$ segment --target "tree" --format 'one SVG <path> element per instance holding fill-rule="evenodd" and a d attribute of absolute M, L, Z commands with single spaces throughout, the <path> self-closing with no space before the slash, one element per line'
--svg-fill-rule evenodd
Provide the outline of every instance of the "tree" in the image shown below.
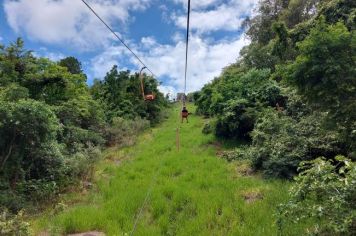
<path fill-rule="evenodd" d="M 292 28 L 298 24 L 302 22 L 307 21 L 317 14 L 317 10 L 320 4 L 324 2 L 328 2 L 331 0 L 322 0 L 324 1 L 318 0 L 289 0 L 288 6 L 281 12 L 280 17 L 279 15 L 280 20 L 284 21 L 288 27 L 288 28 Z"/>
<path fill-rule="evenodd" d="M 130 74 L 130 71 L 119 71 L 115 64 L 110 71 L 105 76 L 103 81 L 96 80 L 91 88 L 91 92 L 95 99 L 99 101 L 105 107 L 106 113 L 106 118 L 109 123 L 111 123 L 115 117 L 120 117 L 129 119 L 133 119 L 138 116 L 142 118 L 150 120 L 153 124 L 159 120 L 161 109 L 167 102 L 164 98 L 163 94 L 158 91 L 158 82 L 151 77 L 144 74 L 144 90 L 154 93 L 156 97 L 154 101 L 147 102 L 143 100 L 141 89 L 140 79 L 138 74 Z"/>
<path fill-rule="evenodd" d="M 45 58 L 39 58 L 34 66 L 31 71 L 29 71 L 25 74 L 24 79 L 20 82 L 23 86 L 28 88 L 30 93 L 30 97 L 37 100 L 42 100 L 49 104 L 56 105 L 69 100 L 74 99 L 82 95 L 89 94 L 88 88 L 86 84 L 86 77 L 82 74 L 73 74 L 67 71 L 67 69 L 56 64 L 52 62 Z"/>
<path fill-rule="evenodd" d="M 0 205 L 15 211 L 22 207 L 28 202 L 35 202 L 39 200 L 49 199 L 68 184 L 77 181 L 83 174 L 92 162 L 98 155 L 98 149 L 103 143 L 104 117 L 102 107 L 91 97 L 86 81 L 86 76 L 82 73 L 70 73 L 67 68 L 61 66 L 45 58 L 36 58 L 28 51 L 23 48 L 23 40 L 19 39 L 7 47 L 0 46 L 0 186 Z M 77 62 L 77 69 L 81 63 Z"/>
<path fill-rule="evenodd" d="M 70 73 L 75 74 L 80 74 L 84 71 L 82 71 L 82 66 L 80 61 L 74 57 L 67 57 L 65 58 L 60 60 L 58 64 L 63 67 L 66 67 Z"/>
<path fill-rule="evenodd" d="M 332 25 L 328 25 L 322 17 L 317 25 L 311 30 L 309 37 L 297 44 L 299 51 L 299 55 L 294 62 L 289 65 L 285 76 L 286 81 L 295 86 L 300 94 L 304 96 L 310 104 L 316 108 L 329 113 L 329 118 L 338 123 L 335 128 L 343 130 L 345 139 L 349 146 L 351 152 L 355 147 L 355 134 L 353 138 L 352 132 L 356 129 L 355 119 L 356 121 L 356 60 L 355 56 L 356 42 L 356 32 L 348 30 L 342 22 Z"/>
<path fill-rule="evenodd" d="M 28 51 L 23 48 L 24 44 L 23 40 L 20 38 L 18 38 L 15 43 L 11 43 L 9 47 L 0 47 L 0 86 L 5 86 L 10 83 L 19 82 L 23 79 L 26 72 L 30 70 L 35 60 L 33 56 L 31 51 Z"/>
<path fill-rule="evenodd" d="M 2 137 L 0 141 L 0 173 L 3 173 L 13 184 L 22 180 L 26 176 L 28 179 L 33 178 L 47 178 L 49 169 L 47 169 L 43 166 L 50 161 L 61 160 L 61 153 L 55 150 L 58 144 L 56 139 L 60 128 L 58 120 L 48 105 L 32 100 L 21 100 L 15 103 L 13 102 L 0 102 L 0 136 Z"/>

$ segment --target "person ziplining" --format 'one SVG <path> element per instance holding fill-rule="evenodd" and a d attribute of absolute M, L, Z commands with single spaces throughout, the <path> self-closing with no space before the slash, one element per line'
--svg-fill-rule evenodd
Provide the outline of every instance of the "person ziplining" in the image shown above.
<path fill-rule="evenodd" d="M 182 120 L 181 118 L 181 122 L 182 124 L 185 118 L 188 124 L 189 123 L 188 119 L 189 113 L 186 107 L 184 106 L 182 109 L 181 114 Z"/>
<path fill-rule="evenodd" d="M 188 0 L 188 4 L 187 19 L 187 24 L 186 41 L 186 45 L 185 64 L 185 68 L 184 87 L 184 94 L 182 100 L 182 105 L 181 118 L 181 122 L 182 124 L 185 118 L 188 124 L 189 123 L 188 120 L 189 113 L 186 107 L 186 97 L 187 79 L 188 60 L 189 36 L 189 32 L 190 20 L 190 0 Z"/>
<path fill-rule="evenodd" d="M 144 81 L 142 73 L 143 70 L 146 69 L 152 74 L 152 76 L 157 78 L 155 75 L 138 56 L 121 38 L 94 10 L 85 0 L 81 0 L 89 9 L 106 27 L 133 55 L 143 67 L 140 71 L 139 76 L 141 87 L 141 91 L 144 101 L 152 101 L 155 99 L 155 95 L 152 93 L 146 94 L 145 92 Z M 188 0 L 187 28 L 186 43 L 186 50 L 185 67 L 184 90 L 184 94 L 182 102 L 182 109 L 181 113 L 182 119 L 182 124 L 185 118 L 188 124 L 188 119 L 189 113 L 186 107 L 186 88 L 188 60 L 189 31 L 190 11 L 190 0 Z M 151 192 L 153 186 L 156 181 L 155 180 L 159 172 L 157 170 L 157 174 L 153 176 L 151 186 L 147 192 L 143 203 L 135 219 L 132 231 L 131 230 L 130 235 L 134 235 L 137 226 L 142 214 L 143 210 L 145 206 L 149 200 Z M 177 140 L 179 140 L 179 128 L 177 128 Z M 179 151 L 179 146 L 177 143 L 178 149 Z"/>

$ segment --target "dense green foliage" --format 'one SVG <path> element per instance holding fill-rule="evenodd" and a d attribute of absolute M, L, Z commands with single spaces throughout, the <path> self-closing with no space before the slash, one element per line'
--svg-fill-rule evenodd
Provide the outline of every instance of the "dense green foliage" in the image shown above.
<path fill-rule="evenodd" d="M 69 72 L 73 74 L 81 74 L 83 72 L 81 68 L 81 62 L 79 61 L 74 57 L 66 57 L 68 58 L 61 59 L 58 64 L 63 67 L 66 67 Z"/>
<path fill-rule="evenodd" d="M 24 212 L 22 211 L 19 212 L 15 215 L 11 214 L 6 210 L 1 213 L 0 218 L 0 235 L 7 236 L 14 236 L 12 235 L 21 236 L 26 236 L 30 235 L 30 224 L 24 220 Z"/>
<path fill-rule="evenodd" d="M 151 78 L 147 83 L 157 96 L 156 100 L 150 103 L 144 102 L 140 93 L 139 81 L 136 75 L 131 75 L 128 71 L 118 72 L 116 66 L 111 70 L 102 82 L 96 82 L 92 89 L 87 86 L 86 76 L 82 71 L 80 62 L 75 57 L 68 57 L 56 63 L 44 58 L 35 58 L 31 52 L 24 49 L 23 40 L 19 39 L 7 47 L 0 45 L 0 206 L 16 212 L 24 207 L 32 207 L 52 199 L 59 193 L 74 185 L 91 174 L 91 165 L 98 159 L 101 147 L 106 143 L 118 143 L 122 145 L 129 143 L 126 139 L 134 140 L 136 134 L 150 125 L 149 120 L 153 124 L 159 121 L 165 101 L 157 89 L 157 83 Z"/>
<path fill-rule="evenodd" d="M 144 75 L 144 88 L 146 92 L 148 91 L 156 95 L 156 99 L 152 102 L 145 102 L 143 99 L 141 94 L 140 81 L 137 74 L 131 75 L 129 71 L 124 71 L 118 72 L 116 65 L 106 75 L 103 81 L 95 80 L 93 85 L 91 91 L 95 99 L 101 102 L 101 104 L 105 107 L 106 117 L 110 123 L 114 117 L 121 117 L 131 119 L 138 117 L 149 120 L 153 123 L 159 122 L 161 113 L 160 114 L 161 108 L 167 103 L 163 96 L 158 90 L 158 82 L 151 77 Z"/>
<path fill-rule="evenodd" d="M 246 20 L 247 35 L 253 42 L 242 50 L 240 59 L 234 64 L 226 68 L 221 75 L 201 90 L 196 101 L 199 113 L 214 117 L 212 124 L 217 136 L 227 138 L 245 138 L 253 140 L 247 154 L 253 161 L 255 168 L 264 170 L 266 175 L 290 178 L 296 174 L 300 161 L 311 160 L 321 156 L 332 159 L 335 155 L 340 154 L 356 159 L 356 132 L 356 77 L 355 50 L 356 46 L 354 26 L 349 21 L 355 21 L 354 9 L 355 5 L 352 1 L 344 0 L 322 1 L 313 0 L 307 1 L 266 1 L 259 2 L 258 13 L 254 18 Z"/>
<path fill-rule="evenodd" d="M 201 90 L 196 101 L 199 113 L 212 117 L 212 122 L 206 125 L 205 134 L 213 128 L 217 136 L 232 139 L 250 138 L 250 145 L 222 156 L 228 160 L 248 159 L 256 171 L 260 170 L 267 176 L 291 179 L 303 170 L 292 193 L 293 208 L 287 211 L 297 219 L 300 215 L 316 217 L 322 222 L 316 233 L 337 234 L 350 234 L 355 221 L 354 199 L 349 198 L 355 181 L 354 169 L 340 169 L 334 165 L 335 156 L 342 155 L 351 159 L 348 163 L 356 160 L 356 40 L 356 2 L 349 0 L 261 0 L 255 17 L 244 22 L 251 44 L 242 49 L 239 60 L 234 64 L 227 67 L 220 76 Z M 304 161 L 317 160 L 315 166 L 308 170 L 297 168 Z M 333 188 L 345 190 L 344 195 L 335 196 Z M 319 161 L 318 157 L 323 157 L 327 161 Z M 306 196 L 316 197 L 309 201 Z M 318 206 L 325 208 L 320 213 Z"/>
<path fill-rule="evenodd" d="M 313 218 L 316 223 L 310 230 L 312 234 L 333 235 L 355 235 L 356 231 L 355 223 L 356 211 L 355 207 L 356 201 L 356 163 L 339 155 L 335 159 L 337 160 L 336 164 L 321 158 L 308 162 L 303 162 L 300 168 L 302 172 L 296 179 L 296 183 L 290 190 L 291 198 L 289 202 L 280 207 L 280 217 L 279 222 L 283 231 L 283 224 L 288 221 L 295 222 L 299 222 L 308 219 Z"/>
<path fill-rule="evenodd" d="M 269 80 L 270 73 L 269 70 L 261 70 L 252 69 L 247 74 L 239 73 L 227 73 L 223 74 L 217 85 L 213 86 L 213 88 L 205 87 L 202 93 L 207 93 L 200 97 L 196 102 L 199 107 L 198 111 L 204 114 L 209 115 L 219 114 L 216 125 L 216 134 L 221 137 L 238 137 L 242 138 L 247 136 L 249 132 L 253 130 L 254 124 L 260 110 L 265 106 L 273 106 L 282 98 L 280 90 L 276 82 Z"/>
<path fill-rule="evenodd" d="M 333 158 L 336 154 L 341 153 L 343 146 L 337 133 L 324 129 L 323 125 L 320 121 L 326 116 L 322 113 L 318 113 L 301 117 L 300 120 L 296 120 L 282 113 L 278 113 L 272 110 L 265 110 L 252 133 L 252 144 L 247 153 L 253 164 L 256 169 L 262 169 L 264 173 L 270 176 L 275 176 L 287 178 L 292 178 L 297 172 L 297 168 L 300 162 L 306 160 L 311 160 L 319 156 L 323 156 L 329 158 Z"/>

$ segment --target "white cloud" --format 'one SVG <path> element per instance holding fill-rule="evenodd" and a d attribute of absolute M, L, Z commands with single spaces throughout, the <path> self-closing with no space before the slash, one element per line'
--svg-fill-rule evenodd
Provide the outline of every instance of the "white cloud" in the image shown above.
<path fill-rule="evenodd" d="M 161 92 L 165 95 L 167 95 L 168 94 L 170 99 L 172 99 L 176 97 L 177 96 L 175 96 L 177 92 L 175 88 L 172 86 L 166 85 L 168 86 L 164 85 L 160 85 L 158 88 L 160 91 Z"/>
<path fill-rule="evenodd" d="M 190 26 L 192 30 L 196 30 L 198 33 L 202 33 L 220 30 L 234 31 L 238 30 L 241 26 L 241 24 L 246 16 L 251 14 L 254 7 L 258 0 L 246 0 L 244 1 L 232 0 L 227 3 L 223 4 L 217 4 L 221 1 L 207 0 L 202 2 L 202 6 L 209 6 L 214 3 L 214 8 L 206 10 L 207 9 L 200 9 L 199 7 L 191 12 L 191 22 Z M 177 26 L 183 29 L 186 27 L 186 14 L 179 14 L 173 13 L 171 17 Z"/>
<path fill-rule="evenodd" d="M 3 39 L 0 35 L 0 41 L 3 41 Z"/>
<path fill-rule="evenodd" d="M 222 69 L 228 65 L 235 62 L 242 47 L 248 44 L 248 41 L 241 36 L 241 37 L 231 41 L 224 41 L 212 43 L 204 40 L 198 36 L 192 36 L 190 43 L 188 65 L 187 88 L 187 92 L 190 92 L 198 90 L 204 85 L 220 74 Z M 185 44 L 183 40 L 174 45 L 158 45 L 147 54 L 143 56 L 149 67 L 159 76 L 167 77 L 169 78 L 168 85 L 172 86 L 179 91 L 182 91 L 184 86 Z"/>
<path fill-rule="evenodd" d="M 161 10 L 161 15 L 162 21 L 166 23 L 170 23 L 171 22 L 170 13 L 170 9 L 167 9 L 169 8 L 165 5 L 163 4 L 159 6 L 160 12 Z"/>
<path fill-rule="evenodd" d="M 127 57 L 132 55 L 128 53 L 127 49 L 123 46 L 110 46 L 102 53 L 91 59 L 91 71 L 94 78 L 103 78 L 110 70 L 114 65 L 118 65 L 119 66 L 118 70 L 125 70 L 128 68 L 124 67 L 120 67 L 120 65 L 124 64 L 124 61 L 127 60 Z"/>
<path fill-rule="evenodd" d="M 93 49 L 99 46 L 107 45 L 113 37 L 102 24 L 89 10 L 81 1 L 65 0 L 58 1 L 56 0 L 5 0 L 4 7 L 8 23 L 15 32 L 25 32 L 29 38 L 47 43 L 68 45 L 83 50 Z M 120 31 L 124 30 L 125 25 L 129 20 L 130 16 L 129 11 L 134 10 L 144 10 L 149 4 L 150 0 L 114 0 L 110 1 L 102 0 L 88 0 L 89 4 L 95 9 L 102 18 L 106 20 L 109 24 L 121 26 Z"/>
<path fill-rule="evenodd" d="M 58 61 L 66 57 L 65 55 L 61 53 L 57 53 L 50 52 L 44 56 L 46 57 L 53 61 Z"/>
<path fill-rule="evenodd" d="M 103 78 L 113 65 L 118 65 L 120 70 L 128 68 L 138 70 L 141 66 L 126 48 L 114 41 L 113 37 L 96 17 L 86 7 L 80 0 L 4 0 L 4 8 L 8 23 L 14 31 L 23 33 L 32 40 L 53 44 L 65 45 L 77 51 L 90 50 L 101 51 L 98 55 L 86 61 L 90 74 L 95 78 Z M 189 61 L 187 85 L 188 92 L 198 90 L 205 84 L 221 73 L 222 68 L 236 61 L 240 49 L 249 42 L 241 36 L 226 40 L 217 41 L 212 38 L 206 38 L 203 34 L 221 30 L 236 32 L 240 29 L 241 22 L 245 16 L 251 14 L 254 5 L 258 0 L 201 0 L 192 2 L 191 26 L 192 30 L 189 53 Z M 125 39 L 126 43 L 137 53 L 154 73 L 164 80 L 164 84 L 159 87 L 162 92 L 175 94 L 183 89 L 185 56 L 185 36 L 182 31 L 177 29 L 175 34 L 170 35 L 173 44 L 161 44 L 158 39 L 150 36 L 142 37 L 137 44 Z M 155 1 L 145 0 L 87 0 L 92 7 L 111 25 L 116 25 L 115 30 L 124 33 L 128 31 L 127 24 L 133 21 L 132 11 L 142 11 Z M 162 12 L 162 18 L 165 23 L 173 22 L 180 29 L 186 29 L 186 10 L 177 10 L 170 14 L 167 5 L 158 5 Z M 41 52 L 42 55 L 56 61 L 65 55 L 48 52 Z M 182 5 L 186 7 L 186 0 L 169 0 Z"/>
<path fill-rule="evenodd" d="M 188 66 L 187 92 L 197 91 L 204 85 L 220 74 L 222 69 L 228 65 L 235 62 L 242 47 L 250 43 L 241 35 L 240 37 L 230 41 L 211 42 L 208 40 L 204 40 L 197 35 L 193 35 L 190 42 Z M 159 88 L 165 93 L 171 92 L 173 94 L 183 90 L 184 84 L 185 48 L 185 42 L 182 40 L 173 45 L 155 43 L 149 50 L 138 54 L 152 71 L 160 78 L 166 78 L 163 85 Z M 140 67 L 139 63 L 129 54 L 124 55 L 125 49 L 121 47 L 111 47 L 92 60 L 92 66 L 94 75 L 101 79 L 105 74 L 114 64 L 119 65 L 129 57 L 133 65 L 136 65 L 137 71 Z"/>
<path fill-rule="evenodd" d="M 185 37 L 186 36 L 178 32 L 177 32 L 175 33 L 174 33 L 172 37 L 171 37 L 174 43 L 175 42 L 176 43 L 183 40 Z"/>
<path fill-rule="evenodd" d="M 208 7 L 219 4 L 223 1 L 221 0 L 201 0 L 197 1 L 191 1 L 191 9 L 200 9 Z M 179 3 L 185 5 L 183 6 L 187 7 L 187 1 L 185 0 L 172 0 L 176 3 Z"/>
<path fill-rule="evenodd" d="M 143 37 L 141 40 L 141 42 L 143 46 L 149 48 L 147 47 L 151 47 L 156 44 L 156 41 L 154 37 Z"/>
<path fill-rule="evenodd" d="M 65 55 L 59 52 L 52 52 L 50 51 L 46 48 L 44 47 L 42 47 L 38 50 L 33 52 L 33 55 L 37 57 L 42 57 L 50 59 L 51 61 L 55 61 L 56 62 L 66 57 Z"/>

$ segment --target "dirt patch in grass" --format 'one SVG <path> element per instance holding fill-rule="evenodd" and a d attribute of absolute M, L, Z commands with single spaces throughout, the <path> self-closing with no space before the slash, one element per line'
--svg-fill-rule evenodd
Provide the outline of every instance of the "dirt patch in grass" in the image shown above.
<path fill-rule="evenodd" d="M 46 231 L 42 232 L 41 232 L 36 236 L 50 236 L 50 234 Z"/>
<path fill-rule="evenodd" d="M 259 200 L 263 200 L 264 197 L 262 192 L 259 190 L 249 190 L 242 193 L 243 199 L 244 197 L 245 202 L 249 203 L 253 203 Z"/>
<path fill-rule="evenodd" d="M 203 145 L 204 149 L 205 148 L 213 147 L 216 151 L 216 155 L 219 156 L 223 151 L 223 145 L 218 141 L 211 141 Z"/>
<path fill-rule="evenodd" d="M 104 236 L 106 235 L 102 232 L 94 231 L 90 232 L 89 232 L 74 234 L 70 234 L 66 236 Z"/>
<path fill-rule="evenodd" d="M 192 153 L 197 154 L 202 152 L 206 150 L 206 149 L 213 148 L 215 151 L 217 156 L 219 156 L 222 152 L 223 154 L 223 145 L 218 141 L 208 141 L 210 142 L 204 143 L 202 144 L 198 147 L 192 150 Z"/>
<path fill-rule="evenodd" d="M 236 165 L 235 169 L 238 174 L 244 176 L 251 176 L 255 173 L 249 161 L 240 161 L 236 163 Z"/>

